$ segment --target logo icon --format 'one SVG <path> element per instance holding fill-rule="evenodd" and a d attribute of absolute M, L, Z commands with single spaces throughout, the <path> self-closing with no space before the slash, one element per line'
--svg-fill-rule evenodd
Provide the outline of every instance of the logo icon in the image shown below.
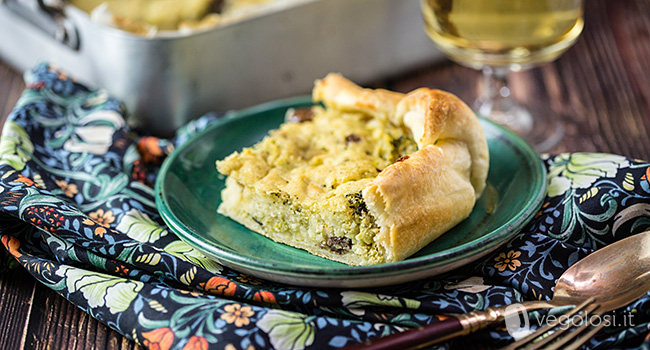
<path fill-rule="evenodd" d="M 523 338 L 529 334 L 530 334 L 530 322 L 528 314 L 525 307 L 522 304 L 516 303 L 506 307 L 505 312 L 504 319 L 507 332 L 516 340 Z"/>

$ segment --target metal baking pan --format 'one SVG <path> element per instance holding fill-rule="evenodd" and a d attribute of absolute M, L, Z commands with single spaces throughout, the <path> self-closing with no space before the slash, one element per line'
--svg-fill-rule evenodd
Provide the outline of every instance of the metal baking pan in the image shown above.
<path fill-rule="evenodd" d="M 174 33 L 150 38 L 139 36 L 90 21 L 88 14 L 70 5 L 63 5 L 58 9 L 43 6 L 43 0 L 0 0 L 0 57 L 21 70 L 29 69 L 39 61 L 47 61 L 73 75 L 80 81 L 103 88 L 124 102 L 129 113 L 128 123 L 157 135 L 166 136 L 188 121 L 207 112 L 236 109 L 271 100 L 309 92 L 315 80 L 331 72 L 339 72 L 361 84 L 409 70 L 442 57 L 424 33 L 418 0 L 312 0 L 284 9 L 256 15 L 238 22 L 191 34 Z"/>

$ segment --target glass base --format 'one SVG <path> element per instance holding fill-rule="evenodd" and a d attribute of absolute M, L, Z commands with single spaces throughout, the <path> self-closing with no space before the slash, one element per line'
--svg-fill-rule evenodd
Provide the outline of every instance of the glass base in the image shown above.
<path fill-rule="evenodd" d="M 561 118 L 552 112 L 533 110 L 526 108 L 510 99 L 500 100 L 494 101 L 480 99 L 476 101 L 475 108 L 478 114 L 487 118 L 508 128 L 516 133 L 529 143 L 538 153 L 546 152 L 552 149 L 562 138 L 564 134 L 564 125 Z"/>

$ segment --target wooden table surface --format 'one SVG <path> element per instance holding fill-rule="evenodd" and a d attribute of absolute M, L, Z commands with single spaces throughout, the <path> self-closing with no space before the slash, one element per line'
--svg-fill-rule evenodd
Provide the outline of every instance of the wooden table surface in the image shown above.
<path fill-rule="evenodd" d="M 512 74 L 512 89 L 515 97 L 535 107 L 550 109 L 565 116 L 565 138 L 550 152 L 609 152 L 650 161 L 650 0 L 586 0 L 584 31 L 576 45 L 555 62 L 524 72 Z M 0 275 L 0 330 L 0 349 L 68 349 L 72 350 L 93 349 L 141 349 L 141 347 L 95 320 L 46 287 L 37 283 L 25 270 L 18 269 Z M 453 92 L 466 101 L 473 101 L 478 93 L 480 76 L 478 72 L 447 62 L 432 64 L 398 77 L 377 81 L 377 85 L 400 91 L 408 91 L 421 86 L 435 87 Z M 19 97 L 24 85 L 21 74 L 0 60 L 0 113 L 3 121 L 7 116 Z"/>

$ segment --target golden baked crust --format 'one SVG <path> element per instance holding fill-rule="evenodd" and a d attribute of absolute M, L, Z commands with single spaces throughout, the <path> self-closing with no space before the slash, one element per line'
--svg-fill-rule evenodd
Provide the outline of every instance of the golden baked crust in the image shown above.
<path fill-rule="evenodd" d="M 303 123 L 286 123 L 255 146 L 236 152 L 217 164 L 218 171 L 228 176 L 219 212 L 274 240 L 306 250 L 314 254 L 352 265 L 364 265 L 398 261 L 410 256 L 467 217 L 484 188 L 488 167 L 487 143 L 479 122 L 470 109 L 455 96 L 438 90 L 418 89 L 406 95 L 385 90 L 363 89 L 337 74 L 331 74 L 315 83 L 313 100 L 322 103 L 326 108 L 314 107 L 314 120 Z"/>
<path fill-rule="evenodd" d="M 453 95 L 438 90 L 420 89 L 408 94 L 396 107 L 396 121 L 402 121 L 412 130 L 418 144 L 418 151 L 382 171 L 362 193 L 369 210 L 378 220 L 380 232 L 375 239 L 384 242 L 388 261 L 398 261 L 412 255 L 464 219 L 471 213 L 476 200 L 484 190 L 489 162 L 487 144 L 480 124 L 470 109 Z"/>

